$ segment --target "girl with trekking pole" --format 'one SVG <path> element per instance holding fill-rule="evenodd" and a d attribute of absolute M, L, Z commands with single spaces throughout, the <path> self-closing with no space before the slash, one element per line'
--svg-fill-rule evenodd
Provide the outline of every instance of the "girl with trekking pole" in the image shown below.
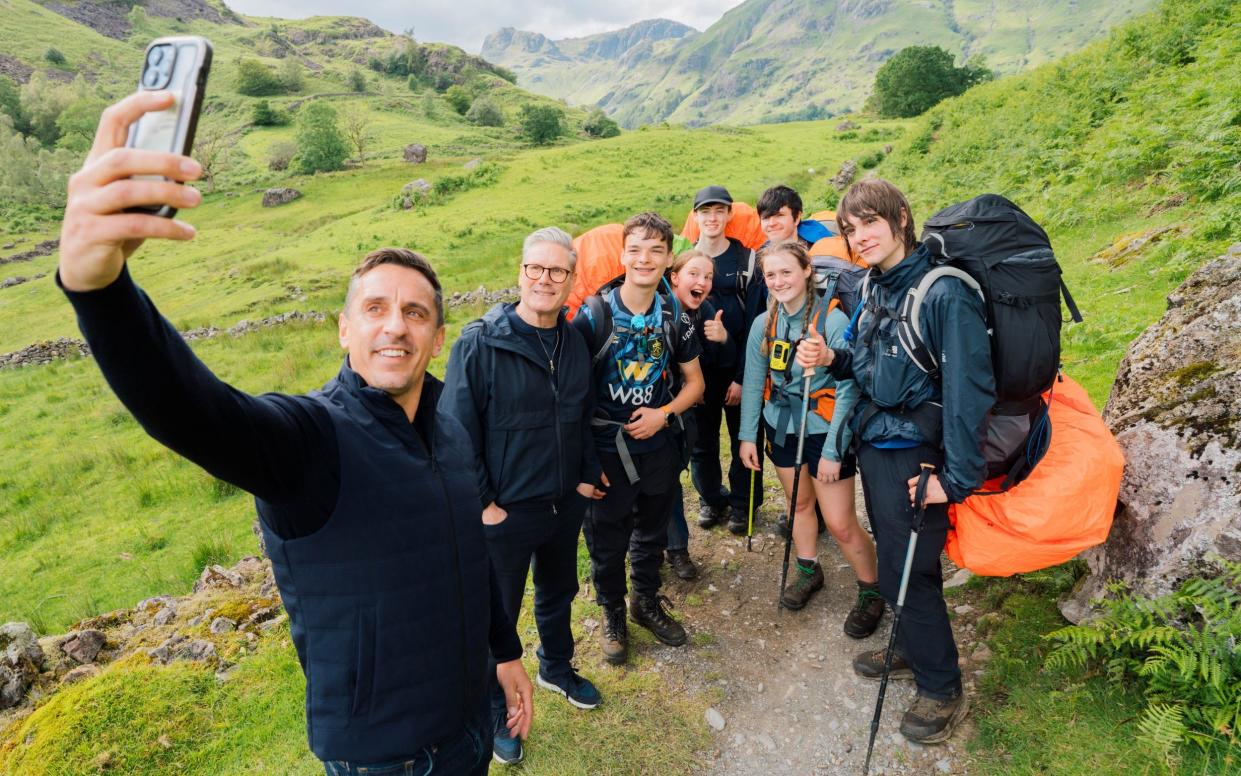
<path fill-rule="evenodd" d="M 857 578 L 858 597 L 844 624 L 845 634 L 860 639 L 873 633 L 883 613 L 883 603 L 878 590 L 875 548 L 868 533 L 858 523 L 854 501 L 855 460 L 847 453 L 849 432 L 840 428 L 856 400 L 857 388 L 851 380 L 837 380 L 821 368 L 810 375 L 808 396 L 804 396 L 806 371 L 793 358 L 798 343 L 808 336 L 842 346 L 848 319 L 829 299 L 817 300 L 810 257 L 805 248 L 796 243 L 767 244 L 757 256 L 769 296 L 768 310 L 756 317 L 748 336 L 742 399 L 740 451 L 743 463 L 752 470 L 760 468 L 756 441 L 760 419 L 765 425 L 768 457 L 772 460 L 787 498 L 791 500 L 796 476 L 798 483 L 792 532 L 796 555 L 796 573 L 780 595 L 783 606 L 796 610 L 803 608 L 814 593 L 824 586 L 824 574 L 818 561 L 815 505 L 817 501 L 828 527 Z M 805 424 L 803 465 L 796 468 L 801 415 L 808 400 L 810 409 Z"/>
<path fill-rule="evenodd" d="M 707 299 L 713 287 L 714 263 L 708 255 L 696 249 L 690 249 L 679 254 L 674 261 L 670 273 L 670 284 L 674 294 L 690 320 L 701 349 L 704 366 L 718 366 L 724 358 L 732 358 L 724 346 L 728 341 L 728 334 L 722 321 L 723 312 L 715 309 Z M 666 554 L 669 565 L 680 579 L 689 580 L 697 577 L 698 571 L 688 552 L 688 527 L 684 512 L 683 493 L 680 493 L 673 506 L 673 513 L 669 523 Z M 691 446 L 698 430 L 696 407 L 683 415 L 687 445 Z M 718 420 L 713 431 L 718 434 Z"/>

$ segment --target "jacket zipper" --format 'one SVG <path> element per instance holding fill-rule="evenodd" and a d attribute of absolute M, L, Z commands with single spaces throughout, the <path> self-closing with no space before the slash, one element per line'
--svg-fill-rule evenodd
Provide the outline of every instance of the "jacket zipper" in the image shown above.
<path fill-rule="evenodd" d="M 468 662 L 466 656 L 468 642 L 465 623 L 466 615 L 461 568 L 455 521 L 451 500 L 439 472 L 438 460 L 433 447 L 435 441 L 431 439 L 431 444 L 427 445 L 432 471 L 447 509 L 450 540 L 452 547 L 453 564 L 456 582 L 458 607 L 460 614 L 459 622 L 461 643 L 460 660 L 464 688 L 470 688 L 470 675 Z M 469 720 L 469 710 L 463 702 L 461 708 L 461 719 L 463 727 Z M 432 427 L 432 437 L 435 433 L 433 422 Z"/>

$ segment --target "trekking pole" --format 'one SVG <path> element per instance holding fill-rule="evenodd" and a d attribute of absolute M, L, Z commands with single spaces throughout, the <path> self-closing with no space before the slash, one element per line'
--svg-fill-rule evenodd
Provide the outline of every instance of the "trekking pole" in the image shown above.
<path fill-rule="evenodd" d="M 788 530 L 784 549 L 783 562 L 778 599 L 778 611 L 783 611 L 783 592 L 787 579 L 790 557 L 797 499 L 803 455 L 810 395 L 810 386 L 814 370 L 810 369 L 804 373 L 803 390 L 803 400 L 793 478 L 787 522 Z"/>
<path fill-rule="evenodd" d="M 756 472 L 751 469 L 750 476 L 749 499 L 748 514 L 747 537 L 747 553 L 752 551 L 753 522 L 754 516 L 754 503 Z"/>
<path fill-rule="evenodd" d="M 873 748 L 877 734 L 888 682 L 893 653 L 896 647 L 898 628 L 901 617 L 919 533 L 923 526 L 926 509 L 925 499 L 929 478 L 934 471 L 933 464 L 922 463 L 915 493 L 916 520 L 912 528 L 896 602 L 893 608 L 893 618 L 887 650 L 884 657 L 884 665 L 874 715 L 871 722 L 868 746 L 864 765 L 863 776 L 868 776 Z"/>

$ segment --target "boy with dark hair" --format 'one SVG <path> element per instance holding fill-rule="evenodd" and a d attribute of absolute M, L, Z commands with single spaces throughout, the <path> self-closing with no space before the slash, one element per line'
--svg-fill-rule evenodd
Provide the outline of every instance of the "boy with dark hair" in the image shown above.
<path fill-rule="evenodd" d="M 635 214 L 624 224 L 622 262 L 625 272 L 623 283 L 606 286 L 583 304 L 573 322 L 597 354 L 607 344 L 595 367 L 595 399 L 594 440 L 603 472 L 600 483 L 601 499 L 593 502 L 584 524 L 598 603 L 603 607 L 602 649 L 607 662 L 620 665 L 627 660 L 625 557 L 629 556 L 633 589 L 630 613 L 635 623 L 649 629 L 661 642 L 678 647 L 686 642 L 685 630 L 667 611 L 668 599 L 659 594 L 661 565 L 672 507 L 679 490 L 676 483 L 683 464 L 678 416 L 690 410 L 702 395 L 703 379 L 698 361 L 699 349 L 688 317 L 658 290 L 672 261 L 672 226 L 656 213 Z M 673 394 L 672 367 L 681 370 L 681 389 Z"/>
<path fill-rule="evenodd" d="M 722 321 L 728 334 L 728 343 L 719 350 L 719 358 L 703 366 L 705 389 L 702 403 L 695 408 L 698 430 L 691 458 L 691 478 L 700 498 L 699 527 L 708 528 L 726 520 L 731 533 L 741 535 L 747 531 L 747 515 L 750 504 L 750 475 L 738 457 L 741 386 L 734 373 L 739 351 L 744 348 L 746 315 L 743 279 L 750 251 L 739 241 L 724 234 L 731 216 L 733 199 L 726 188 L 713 184 L 702 189 L 694 196 L 693 213 L 701 234 L 695 248 L 711 258 L 714 265 L 714 276 L 709 301 L 716 311 L 722 312 Z M 726 424 L 730 440 L 731 462 L 728 471 L 728 489 L 723 486 L 719 431 L 722 418 Z M 754 489 L 754 508 L 762 504 L 762 487 Z"/>
<path fill-rule="evenodd" d="M 890 605 L 896 600 L 917 508 L 912 504 L 921 463 L 935 466 L 927 488 L 925 521 L 913 557 L 891 677 L 914 677 L 919 693 L 901 723 L 901 734 L 918 743 L 945 742 L 969 709 L 962 688 L 957 652 L 942 592 L 940 558 L 948 528 L 947 503 L 959 503 L 984 482 L 985 464 L 980 443 L 995 393 L 985 312 L 981 298 L 955 277 L 931 284 L 922 305 L 923 338 L 942 366 L 937 376 L 920 370 L 898 343 L 897 324 L 901 302 L 932 267 L 930 252 L 914 239 L 914 221 L 906 197 L 887 180 L 864 180 L 852 186 L 840 203 L 837 222 L 850 245 L 872 270 L 850 349 L 829 349 L 818 336 L 802 342 L 795 357 L 802 367 L 827 366 L 836 377 L 852 377 L 863 392 L 852 422 L 866 505 L 877 544 L 881 593 Z M 858 654 L 853 663 L 856 674 L 877 680 L 883 672 L 885 649 Z"/>

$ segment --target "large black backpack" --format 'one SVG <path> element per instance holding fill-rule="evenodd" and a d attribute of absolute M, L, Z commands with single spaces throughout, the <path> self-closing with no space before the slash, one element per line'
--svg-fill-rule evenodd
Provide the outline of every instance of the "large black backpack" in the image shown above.
<path fill-rule="evenodd" d="M 1052 387 L 1060 367 L 1061 295 L 1075 323 L 1083 320 L 1066 286 L 1046 232 L 1015 204 L 1000 195 L 985 194 L 941 210 L 925 222 L 921 239 L 937 265 L 911 290 L 902 303 L 898 334 L 902 347 L 919 368 L 937 377 L 939 366 L 934 354 L 927 349 L 920 336 L 921 305 L 930 286 L 942 277 L 955 276 L 980 295 L 985 304 L 998 402 L 988 418 L 987 440 L 984 454 L 988 462 L 988 476 L 1007 474 L 1003 490 L 1025 477 L 1042 455 L 1050 439 L 1041 394 Z"/>

